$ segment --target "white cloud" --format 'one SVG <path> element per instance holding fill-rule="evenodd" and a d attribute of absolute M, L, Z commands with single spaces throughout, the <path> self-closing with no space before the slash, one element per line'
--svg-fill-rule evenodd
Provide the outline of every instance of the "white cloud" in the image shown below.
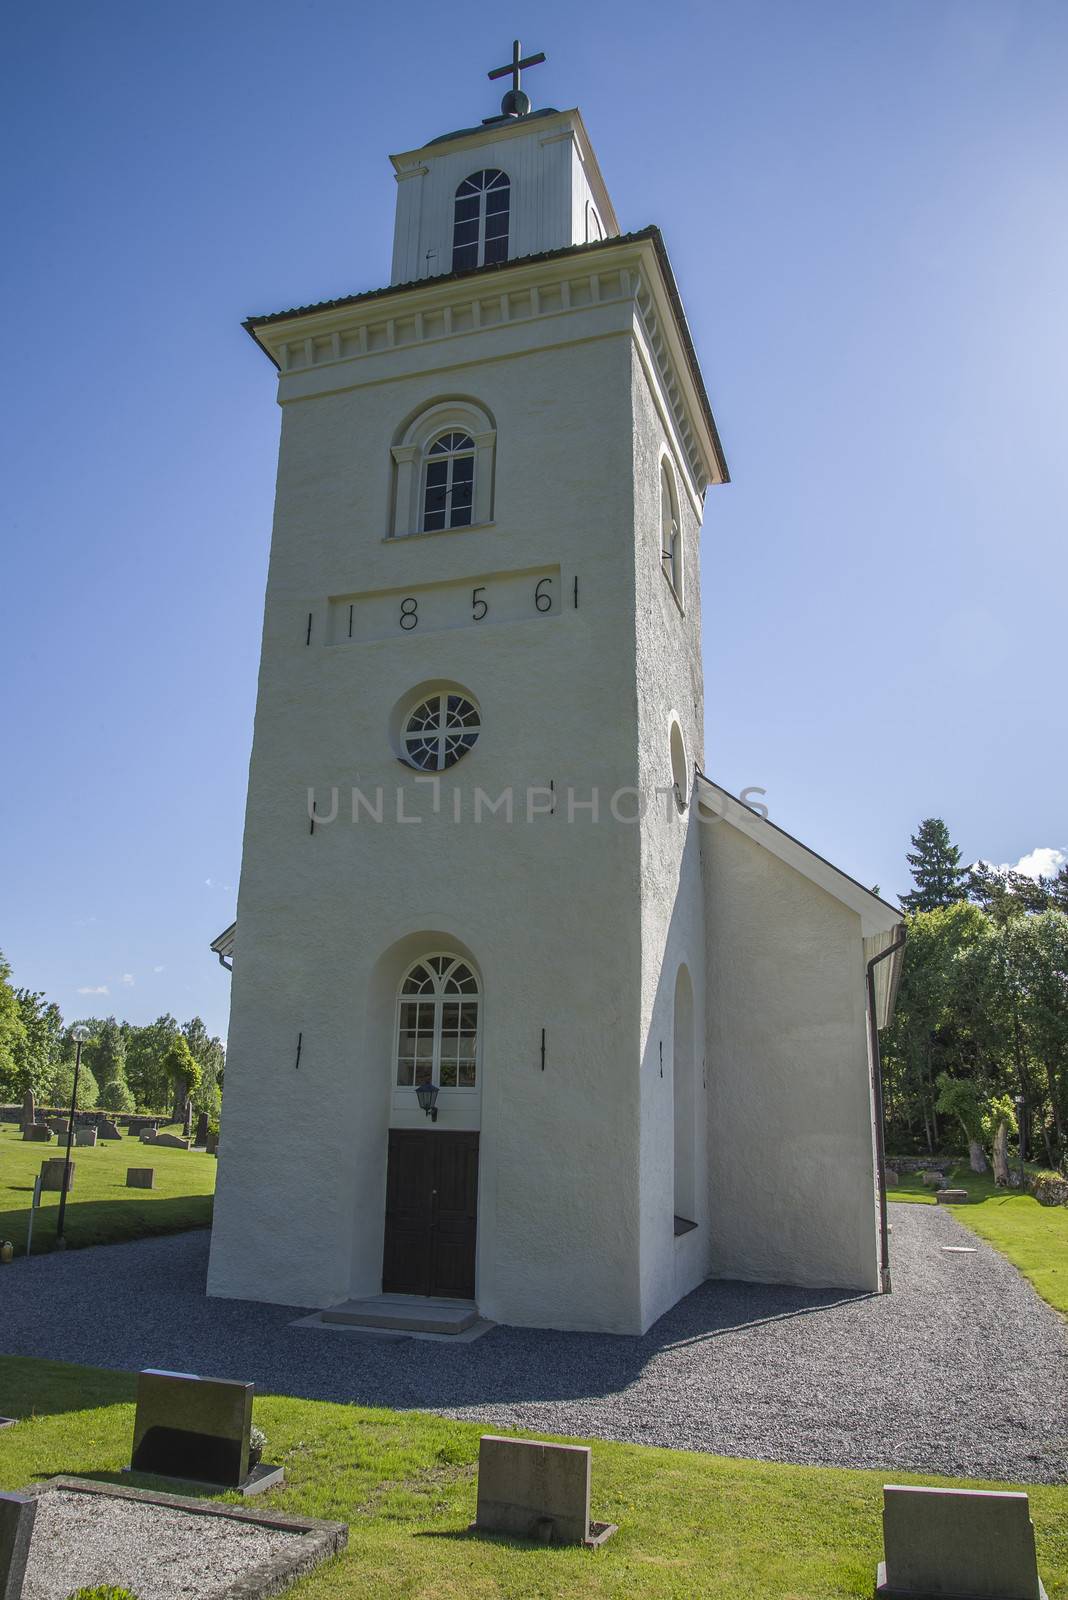
<path fill-rule="evenodd" d="M 1036 880 L 1041 876 L 1047 877 L 1055 875 L 1068 858 L 1065 851 L 1054 847 L 1037 847 L 1019 859 L 1011 869 L 1029 878 Z"/>
<path fill-rule="evenodd" d="M 83 995 L 109 995 L 109 989 L 107 985 L 101 985 L 97 986 L 82 986 L 78 987 L 77 992 Z"/>
<path fill-rule="evenodd" d="M 156 965 L 153 967 L 153 971 L 156 975 L 162 973 L 165 969 L 163 965 Z"/>
<path fill-rule="evenodd" d="M 215 886 L 214 881 L 211 877 L 207 877 L 204 881 L 206 886 L 210 888 Z"/>
<path fill-rule="evenodd" d="M 122 984 L 129 986 L 133 986 L 135 982 L 134 974 L 124 973 L 121 978 Z"/>

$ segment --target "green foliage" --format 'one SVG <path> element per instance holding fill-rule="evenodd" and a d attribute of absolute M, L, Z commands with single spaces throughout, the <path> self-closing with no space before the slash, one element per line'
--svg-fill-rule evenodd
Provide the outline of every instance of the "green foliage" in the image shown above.
<path fill-rule="evenodd" d="M 1012 1136 L 1018 1133 L 1018 1125 L 1013 1101 L 1008 1095 L 992 1096 L 981 1110 L 981 1128 L 982 1134 L 988 1145 L 992 1145 L 998 1128 L 1004 1124 Z"/>
<path fill-rule="evenodd" d="M 895 1015 L 882 1044 L 888 1140 L 898 1150 L 949 1148 L 945 1116 L 971 1140 L 989 1145 L 1000 1120 L 1011 1134 L 1017 1131 L 1012 1097 L 1022 1093 L 1027 1107 L 1024 1132 L 1027 1149 L 1042 1147 L 1051 1168 L 1068 1158 L 1068 915 L 1062 910 L 986 909 L 967 900 L 908 915 L 904 967 Z M 1007 1114 L 982 1125 L 1007 1098 Z"/>
<path fill-rule="evenodd" d="M 939 1091 L 935 1109 L 941 1114 L 955 1117 L 969 1140 L 979 1141 L 982 1137 L 984 1124 L 984 1113 L 975 1084 L 970 1079 L 953 1079 L 943 1072 L 938 1076 L 937 1085 Z"/>
<path fill-rule="evenodd" d="M 164 1069 L 176 1091 L 184 1091 L 184 1097 L 190 1096 L 199 1083 L 201 1076 L 200 1067 L 192 1055 L 184 1035 L 178 1033 L 172 1041 L 163 1059 Z"/>
<path fill-rule="evenodd" d="M 12 1077 L 3 1087 L 5 1095 L 20 1099 L 29 1091 L 39 1098 L 44 1092 L 62 1052 L 63 1030 L 62 1018 L 57 1005 L 46 1002 L 43 994 L 17 988 L 16 994 L 23 1031 L 21 1040 L 16 1041 L 13 1052 L 14 1070 Z"/>
<path fill-rule="evenodd" d="M 126 1044 L 116 1019 L 112 1016 L 104 1021 L 94 1039 L 86 1044 L 83 1051 L 83 1059 L 87 1058 L 97 1080 L 102 1087 L 118 1078 L 125 1079 Z"/>
<path fill-rule="evenodd" d="M 98 1104 L 102 1108 L 117 1113 L 131 1113 L 135 1108 L 134 1097 L 125 1079 L 117 1078 L 99 1090 Z"/>
<path fill-rule="evenodd" d="M 902 907 L 912 912 L 929 911 L 964 899 L 966 871 L 960 866 L 961 852 L 951 841 L 946 823 L 940 818 L 929 818 L 922 821 L 916 834 L 912 836 L 913 851 L 906 855 L 916 887 L 901 898 Z"/>
<path fill-rule="evenodd" d="M 0 952 L 0 1085 L 5 1095 L 25 1092 L 17 1089 L 19 1053 L 25 1042 L 25 1030 L 21 1010 L 16 992 L 9 982 L 11 971 L 10 966 Z"/>
<path fill-rule="evenodd" d="M 61 1110 L 69 1108 L 73 1089 L 74 1065 L 72 1061 L 61 1063 L 55 1068 L 50 1085 L 48 1097 L 54 1107 Z M 84 1055 L 78 1077 L 77 1109 L 87 1110 L 96 1108 L 99 1103 L 99 1088 L 94 1074 L 86 1064 Z"/>
<path fill-rule="evenodd" d="M 180 1031 L 175 1017 L 165 1013 L 153 1023 L 140 1027 L 123 1023 L 123 1030 L 126 1047 L 126 1063 L 127 1079 L 139 1106 L 161 1109 L 167 1102 L 171 1088 L 164 1062 L 168 1049 Z"/>
<path fill-rule="evenodd" d="M 131 1591 L 109 1585 L 99 1585 L 89 1588 L 82 1588 L 68 1596 L 68 1600 L 138 1600 L 137 1596 Z"/>

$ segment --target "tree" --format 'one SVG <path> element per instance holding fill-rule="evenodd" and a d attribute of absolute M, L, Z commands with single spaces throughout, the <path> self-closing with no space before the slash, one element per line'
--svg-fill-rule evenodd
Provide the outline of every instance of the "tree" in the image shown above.
<path fill-rule="evenodd" d="M 929 818 L 922 821 L 916 834 L 911 837 L 913 851 L 906 854 L 916 888 L 901 897 L 902 908 L 915 912 L 932 910 L 965 898 L 965 870 L 960 865 L 961 851 L 951 842 L 947 826 L 942 819 Z"/>
<path fill-rule="evenodd" d="M 114 1112 L 128 1112 L 134 1110 L 134 1098 L 128 1086 L 126 1075 L 126 1045 L 124 1036 L 115 1018 L 110 1016 L 102 1026 L 93 1051 L 92 1066 L 100 1089 L 98 1105 Z"/>
<path fill-rule="evenodd" d="M 1050 903 L 1049 880 L 1035 880 L 1008 867 L 998 868 L 987 862 L 980 861 L 973 864 L 966 875 L 966 890 L 968 898 L 982 906 L 999 924 L 1007 922 L 1018 916 L 1043 911 Z"/>
<path fill-rule="evenodd" d="M 138 1104 L 147 1108 L 160 1109 L 166 1105 L 172 1087 L 164 1063 L 168 1051 L 179 1031 L 177 1020 L 169 1014 L 164 1014 L 148 1025 L 139 1027 L 123 1023 L 123 1030 L 126 1047 L 126 1070 L 128 1082 Z"/>
<path fill-rule="evenodd" d="M 1008 1095 L 992 1096 L 983 1110 L 982 1121 L 983 1133 L 992 1152 L 992 1162 L 996 1185 L 1004 1187 L 1009 1185 L 1008 1159 L 1008 1134 L 1019 1131 L 1013 1103 Z"/>
<path fill-rule="evenodd" d="M 16 992 L 9 982 L 11 968 L 0 952 L 0 1085 L 7 1096 L 16 1091 L 16 1075 L 18 1071 L 18 1052 L 25 1039 L 25 1029 Z"/>
<path fill-rule="evenodd" d="M 941 1073 L 937 1079 L 939 1091 L 937 1109 L 943 1114 L 956 1117 L 968 1141 L 971 1169 L 978 1173 L 986 1172 L 987 1166 L 982 1144 L 984 1110 L 974 1083 L 968 1079 L 953 1079 L 946 1073 Z"/>
<path fill-rule="evenodd" d="M 73 1087 L 74 1064 L 72 1060 L 60 1062 L 55 1069 L 50 1087 L 49 1096 L 55 1109 L 69 1110 Z M 76 1108 L 82 1110 L 95 1109 L 99 1103 L 99 1089 L 93 1072 L 85 1062 L 84 1053 L 78 1077 L 78 1094 Z"/>
<path fill-rule="evenodd" d="M 210 1035 L 202 1019 L 196 1016 L 183 1026 L 182 1030 L 194 1058 L 201 1069 L 201 1080 L 191 1095 L 193 1109 L 197 1112 L 206 1112 L 211 1120 L 217 1121 L 221 1111 L 221 1090 L 225 1059 L 225 1051 L 221 1039 Z"/>
<path fill-rule="evenodd" d="M 15 990 L 24 1035 L 16 1044 L 13 1051 L 14 1069 L 9 1081 L 4 1087 L 4 1092 L 21 1097 L 28 1112 L 34 1099 L 46 1094 L 56 1064 L 62 1054 L 63 1024 L 59 1008 L 53 1003 L 47 1003 L 43 994 L 23 989 Z"/>
<path fill-rule="evenodd" d="M 940 1146 L 937 1076 L 951 1066 L 955 1076 L 969 1069 L 961 1057 L 963 1042 L 955 1033 L 961 954 L 988 935 L 990 922 L 974 904 L 959 903 L 908 916 L 902 980 L 891 1026 L 887 1031 L 883 1053 L 884 1083 L 888 1120 L 906 1143 L 912 1141 L 919 1123 L 927 1150 L 932 1153 Z"/>
<path fill-rule="evenodd" d="M 164 1066 L 174 1090 L 174 1121 L 187 1121 L 191 1105 L 191 1097 L 201 1080 L 201 1069 L 191 1053 L 184 1035 L 179 1033 L 172 1042 L 164 1058 Z"/>

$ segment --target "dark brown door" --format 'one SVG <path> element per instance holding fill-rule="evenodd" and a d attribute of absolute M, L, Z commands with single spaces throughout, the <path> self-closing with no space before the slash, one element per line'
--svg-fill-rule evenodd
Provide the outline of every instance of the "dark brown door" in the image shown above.
<path fill-rule="evenodd" d="M 475 1289 L 475 1254 L 477 1223 L 478 1133 L 391 1130 L 389 1134 L 383 1285 L 384 1292 L 474 1299 Z"/>

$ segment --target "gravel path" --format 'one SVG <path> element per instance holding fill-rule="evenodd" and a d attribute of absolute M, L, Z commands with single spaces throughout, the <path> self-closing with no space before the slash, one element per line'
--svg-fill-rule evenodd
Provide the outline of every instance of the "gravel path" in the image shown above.
<path fill-rule="evenodd" d="M 999 1255 L 940 1208 L 901 1204 L 891 1206 L 894 1294 L 882 1297 L 708 1281 L 640 1338 L 496 1328 L 472 1344 L 388 1341 L 288 1326 L 299 1310 L 205 1298 L 206 1231 L 19 1261 L 0 1275 L 0 1344 L 6 1352 L 123 1369 L 151 1366 L 254 1380 L 261 1391 L 425 1411 L 560 1434 L 632 1441 L 763 1459 L 1048 1483 L 1068 1481 L 1068 1339 L 1064 1322 Z M 943 1245 L 975 1245 L 975 1253 L 947 1253 Z"/>

